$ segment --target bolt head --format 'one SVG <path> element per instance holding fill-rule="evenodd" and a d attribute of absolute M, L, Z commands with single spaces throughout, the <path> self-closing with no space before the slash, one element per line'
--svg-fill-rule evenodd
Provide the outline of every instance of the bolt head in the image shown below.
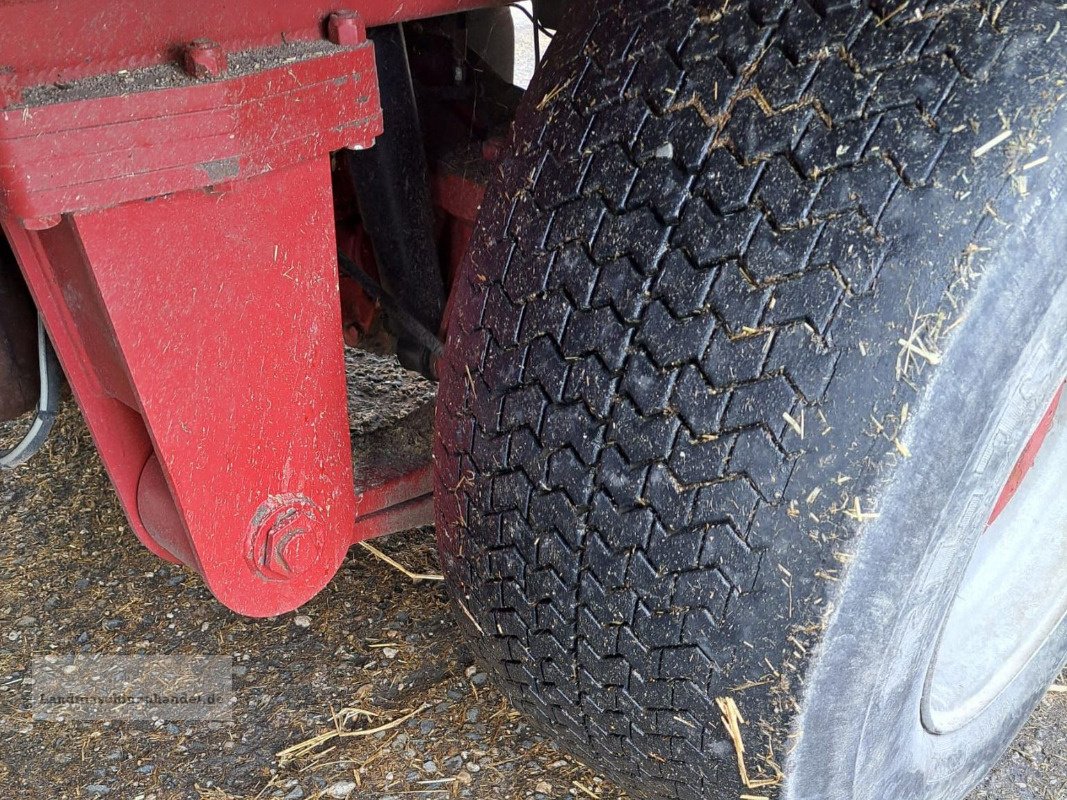
<path fill-rule="evenodd" d="M 200 39 L 194 41 L 187 45 L 183 52 L 182 63 L 184 70 L 192 77 L 198 79 L 206 79 L 218 77 L 225 73 L 227 66 L 227 58 L 226 53 L 220 45 L 210 40 Z"/>
<path fill-rule="evenodd" d="M 343 10 L 331 13 L 327 21 L 327 32 L 329 40 L 336 45 L 345 46 L 353 46 L 363 44 L 366 40 L 366 26 L 360 15 L 355 11 Z"/>
<path fill-rule="evenodd" d="M 302 495 L 273 496 L 261 505 L 253 519 L 250 532 L 249 559 L 254 570 L 263 578 L 269 580 L 288 580 L 305 573 L 317 564 L 322 553 L 324 540 L 318 507 L 308 498 Z"/>
<path fill-rule="evenodd" d="M 307 531 L 302 531 L 297 535 L 292 535 L 280 540 L 276 546 L 276 553 L 275 558 L 287 572 L 290 577 L 304 574 L 317 563 L 322 550 L 321 539 L 307 535 Z"/>

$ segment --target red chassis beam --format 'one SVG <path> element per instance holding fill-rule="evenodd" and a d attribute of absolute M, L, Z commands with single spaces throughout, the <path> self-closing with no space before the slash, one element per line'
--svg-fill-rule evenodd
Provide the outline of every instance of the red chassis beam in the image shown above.
<path fill-rule="evenodd" d="M 491 3 L 432 0 L 405 3 L 353 2 L 353 11 L 329 19 L 332 8 L 309 2 L 215 4 L 156 2 L 131 6 L 110 0 L 0 4 L 0 50 L 7 66 L 0 76 L 0 218 L 135 533 L 155 554 L 196 568 L 220 602 L 245 615 L 268 616 L 297 607 L 326 585 L 354 541 L 430 520 L 430 469 L 424 462 L 384 481 L 364 481 L 355 489 L 347 415 L 329 152 L 346 147 L 367 148 L 383 130 L 372 46 L 364 38 L 365 25 L 442 13 Z M 192 39 L 212 40 L 190 49 Z"/>
<path fill-rule="evenodd" d="M 343 6 L 319 0 L 231 0 L 225 3 L 197 1 L 147 0 L 134 4 L 108 0 L 0 0 L 0 86 L 14 92 L 28 87 L 168 63 L 190 42 L 204 38 L 220 43 L 230 52 L 323 38 L 327 16 L 342 7 L 357 13 L 367 28 L 500 4 L 501 0 L 347 0 Z"/>

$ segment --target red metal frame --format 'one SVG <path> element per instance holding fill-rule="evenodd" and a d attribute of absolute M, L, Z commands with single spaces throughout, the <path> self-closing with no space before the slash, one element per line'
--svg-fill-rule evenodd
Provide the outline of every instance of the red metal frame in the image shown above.
<path fill-rule="evenodd" d="M 0 0 L 0 39 L 3 66 L 0 70 L 0 93 L 10 101 L 25 88 L 172 62 L 188 43 L 207 37 L 230 52 L 325 38 L 328 16 L 340 6 L 318 0 L 232 0 L 222 3 L 193 0 L 143 0 L 137 4 L 108 0 Z M 499 4 L 501 0 L 346 0 L 344 7 L 358 14 L 368 27 L 413 20 Z"/>
<path fill-rule="evenodd" d="M 110 0 L 0 4 L 0 166 L 0 218 L 135 533 L 155 554 L 196 568 L 219 600 L 239 613 L 267 617 L 309 600 L 332 577 L 353 541 L 432 521 L 431 468 L 425 462 L 355 488 L 348 425 L 329 153 L 344 147 L 370 147 L 383 128 L 372 47 L 364 39 L 365 26 L 493 4 L 480 0 L 417 0 L 408 3 L 354 2 L 346 14 L 315 2 L 153 3 L 131 6 Z M 460 227 L 474 219 L 466 200 Z"/>

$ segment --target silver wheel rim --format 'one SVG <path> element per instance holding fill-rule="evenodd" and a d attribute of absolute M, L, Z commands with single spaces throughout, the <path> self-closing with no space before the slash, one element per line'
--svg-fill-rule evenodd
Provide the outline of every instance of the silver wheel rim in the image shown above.
<path fill-rule="evenodd" d="M 921 708 L 923 726 L 933 734 L 949 734 L 973 722 L 1023 671 L 1067 618 L 1067 398 L 1061 385 L 1019 459 L 986 528 L 969 557 L 967 566 L 946 618 L 928 671 Z"/>

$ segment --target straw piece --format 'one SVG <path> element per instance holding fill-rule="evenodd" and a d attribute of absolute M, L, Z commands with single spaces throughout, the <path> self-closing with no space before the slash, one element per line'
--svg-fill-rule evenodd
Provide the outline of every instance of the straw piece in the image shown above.
<path fill-rule="evenodd" d="M 776 769 L 777 774 L 773 777 L 761 777 L 753 778 L 749 775 L 745 761 L 745 750 L 740 727 L 745 721 L 735 701 L 730 697 L 716 698 L 716 702 L 721 714 L 721 720 L 734 746 L 739 774 L 741 781 L 745 788 L 754 789 L 779 785 L 783 778 L 780 772 Z"/>
<path fill-rule="evenodd" d="M 484 630 L 463 602 L 457 599 L 458 604 L 466 616 L 472 623 L 474 625 L 481 635 L 485 635 Z"/>
<path fill-rule="evenodd" d="M 783 418 L 797 434 L 800 439 L 804 439 L 804 415 L 802 410 L 799 421 L 787 412 L 782 413 Z"/>
<path fill-rule="evenodd" d="M 936 365 L 941 363 L 941 356 L 928 349 L 915 339 L 899 339 L 897 343 L 911 353 L 919 356 L 926 360 L 930 363 Z"/>
<path fill-rule="evenodd" d="M 341 729 L 339 720 L 335 719 L 337 728 L 306 740 L 279 751 L 276 755 L 282 765 L 294 759 L 310 754 L 327 742 L 335 738 L 366 737 L 395 728 L 429 708 L 431 704 L 425 703 L 416 709 L 392 721 L 373 728 L 351 731 Z"/>
<path fill-rule="evenodd" d="M 600 796 L 596 794 L 591 790 L 587 787 L 577 781 L 573 781 L 573 786 L 591 798 L 594 798 L 594 800 L 600 800 Z"/>
<path fill-rule="evenodd" d="M 973 151 L 973 157 L 977 158 L 981 157 L 997 146 L 1005 141 L 1012 136 L 1013 132 L 1010 128 L 1003 131 Z"/>
<path fill-rule="evenodd" d="M 445 576 L 438 574 L 432 574 L 416 573 L 409 570 L 386 554 L 367 542 L 360 542 L 361 546 L 373 555 L 391 566 L 401 572 L 410 579 L 415 582 L 428 581 L 443 581 Z"/>
<path fill-rule="evenodd" d="M 893 18 L 903 11 L 909 4 L 909 0 L 905 0 L 905 2 L 901 3 L 896 9 L 892 11 L 884 17 L 880 18 L 876 24 L 876 27 L 882 27 Z"/>
<path fill-rule="evenodd" d="M 572 81 L 574 79 L 569 79 L 564 82 L 557 85 L 544 96 L 537 106 L 536 111 L 542 111 L 566 89 Z"/>

